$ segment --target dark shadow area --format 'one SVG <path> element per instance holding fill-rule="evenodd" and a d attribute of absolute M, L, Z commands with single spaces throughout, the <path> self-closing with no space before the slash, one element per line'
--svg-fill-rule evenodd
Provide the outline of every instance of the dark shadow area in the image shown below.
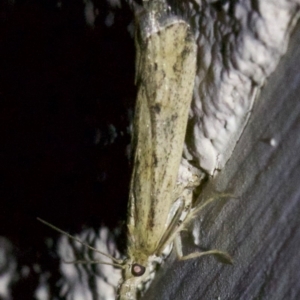
<path fill-rule="evenodd" d="M 94 12 L 98 14 L 93 28 L 86 25 L 83 1 L 20 0 L 13 2 L 3 2 L 0 6 L 0 96 L 0 188 L 1 200 L 0 235 L 9 239 L 14 247 L 13 251 L 20 267 L 27 265 L 32 270 L 26 280 L 19 280 L 14 289 L 13 299 L 32 299 L 32 291 L 36 287 L 38 279 L 32 265 L 39 264 L 45 269 L 53 271 L 53 283 L 58 275 L 58 261 L 55 253 L 46 254 L 45 236 L 57 238 L 58 234 L 36 221 L 36 217 L 40 217 L 71 233 L 80 232 L 85 226 L 97 228 L 103 223 L 111 229 L 125 221 L 130 173 L 130 165 L 127 153 L 130 142 L 129 125 L 135 97 L 134 74 L 134 42 L 128 31 L 128 27 L 133 19 L 132 13 L 124 2 L 122 9 L 110 8 L 105 1 L 99 1 Z M 108 24 L 109 13 L 114 18 L 112 23 Z"/>

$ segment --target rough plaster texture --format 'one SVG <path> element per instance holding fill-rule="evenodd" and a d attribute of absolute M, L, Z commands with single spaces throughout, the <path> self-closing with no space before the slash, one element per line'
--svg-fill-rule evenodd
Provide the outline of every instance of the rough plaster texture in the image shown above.
<path fill-rule="evenodd" d="M 281 57 L 285 53 L 289 38 L 289 33 L 298 17 L 299 7 L 298 1 L 246 1 L 188 1 L 191 12 L 190 22 L 195 31 L 198 48 L 197 74 L 195 83 L 194 98 L 192 105 L 185 153 L 187 157 L 208 174 L 212 175 L 216 169 L 222 169 L 229 158 L 248 121 L 254 100 L 258 97 L 260 91 L 266 80 L 276 67 Z"/>

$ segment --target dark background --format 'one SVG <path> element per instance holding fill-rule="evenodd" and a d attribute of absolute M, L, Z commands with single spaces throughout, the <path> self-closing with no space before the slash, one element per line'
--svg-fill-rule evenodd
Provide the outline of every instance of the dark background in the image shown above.
<path fill-rule="evenodd" d="M 1 200 L 0 235 L 10 240 L 13 245 L 12 253 L 16 257 L 19 268 L 25 265 L 32 269 L 33 264 L 37 263 L 58 273 L 55 253 L 51 259 L 44 241 L 46 236 L 57 237 L 57 233 L 38 222 L 35 217 L 42 218 L 71 233 L 76 233 L 86 227 L 98 228 L 103 224 L 111 228 L 122 225 L 126 218 L 126 211 L 130 173 L 130 161 L 128 157 L 130 140 L 129 126 L 135 99 L 134 72 L 134 42 L 127 29 L 133 20 L 133 14 L 123 1 L 121 9 L 109 7 L 104 0 L 96 2 L 98 17 L 93 27 L 87 25 L 84 14 L 84 6 L 81 0 L 62 1 L 61 6 L 58 1 L 42 0 L 18 0 L 13 4 L 4 1 L 0 6 L 0 170 L 0 192 Z M 16 281 L 13 288 L 13 299 L 32 299 L 31 293 L 36 287 L 38 276 L 33 271 L 27 279 Z M 110 26 L 104 25 L 109 13 L 114 14 L 114 23 Z M 94 143 L 98 132 L 98 144 Z"/>

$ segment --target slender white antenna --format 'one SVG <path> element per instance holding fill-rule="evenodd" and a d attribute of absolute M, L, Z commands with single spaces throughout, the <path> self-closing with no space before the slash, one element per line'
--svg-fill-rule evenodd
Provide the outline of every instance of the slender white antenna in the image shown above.
<path fill-rule="evenodd" d="M 120 268 L 124 268 L 124 266 L 119 264 L 117 264 L 106 262 L 101 261 L 85 260 L 68 261 L 64 261 L 64 260 L 62 261 L 66 264 L 100 264 L 109 265 Z"/>
<path fill-rule="evenodd" d="M 73 240 L 81 244 L 89 249 L 101 254 L 109 258 L 113 261 L 115 262 L 115 264 L 106 262 L 96 261 L 80 261 L 82 260 L 71 262 L 64 262 L 67 263 L 90 263 L 94 264 L 98 263 L 101 264 L 105 264 L 114 266 L 122 268 L 124 268 L 123 263 L 124 265 L 124 261 L 123 260 L 119 260 L 110 255 L 99 250 L 87 244 L 75 237 L 66 232 L 51 224 L 42 219 L 38 218 L 37 219 L 37 220 L 49 227 L 55 230 Z"/>

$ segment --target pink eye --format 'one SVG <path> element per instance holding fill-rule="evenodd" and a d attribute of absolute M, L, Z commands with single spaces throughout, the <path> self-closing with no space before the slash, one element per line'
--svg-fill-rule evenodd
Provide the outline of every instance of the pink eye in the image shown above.
<path fill-rule="evenodd" d="M 132 275 L 137 277 L 142 276 L 145 272 L 146 268 L 143 266 L 139 264 L 133 264 L 131 270 Z"/>

